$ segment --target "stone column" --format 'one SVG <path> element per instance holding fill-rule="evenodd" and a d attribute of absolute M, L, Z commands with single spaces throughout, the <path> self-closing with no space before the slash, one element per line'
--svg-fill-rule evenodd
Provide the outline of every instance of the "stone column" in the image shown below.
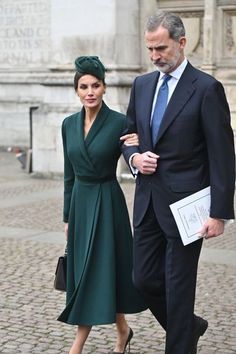
<path fill-rule="evenodd" d="M 115 0 L 116 6 L 114 10 L 114 32 L 111 34 L 113 39 L 112 45 L 107 54 L 109 55 L 107 63 L 108 70 L 107 79 L 108 88 L 105 99 L 109 106 L 126 114 L 130 92 L 130 88 L 135 76 L 137 76 L 141 69 L 140 35 L 140 4 L 139 0 Z M 129 170 L 122 156 L 118 163 L 117 174 L 120 179 L 126 179 L 131 177 Z"/>
<path fill-rule="evenodd" d="M 217 24 L 216 17 L 217 13 L 216 0 L 205 0 L 204 11 L 204 47 L 202 69 L 212 75 L 214 75 L 214 73 L 216 69 L 216 53 L 217 33 L 216 22 Z"/>

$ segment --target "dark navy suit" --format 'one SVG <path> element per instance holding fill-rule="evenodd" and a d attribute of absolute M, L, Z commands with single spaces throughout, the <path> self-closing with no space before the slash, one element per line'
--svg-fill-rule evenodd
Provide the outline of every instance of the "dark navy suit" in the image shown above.
<path fill-rule="evenodd" d="M 202 240 L 197 241 L 187 246 L 183 245 L 169 206 L 170 204 L 206 187 L 211 185 L 211 201 L 210 216 L 214 218 L 227 219 L 234 219 L 233 203 L 235 180 L 235 174 L 234 170 L 235 162 L 233 134 L 230 124 L 230 113 L 222 84 L 211 76 L 198 70 L 188 63 L 170 99 L 161 124 L 155 146 L 152 146 L 150 126 L 150 119 L 153 99 L 159 75 L 158 71 L 137 77 L 133 84 L 127 113 L 128 117 L 128 127 L 127 132 L 137 132 L 139 136 L 139 147 L 122 146 L 124 156 L 127 162 L 132 154 L 136 152 L 142 153 L 148 151 L 152 151 L 160 156 L 156 172 L 151 175 L 143 175 L 138 173 L 136 180 L 133 221 L 134 227 L 134 281 L 136 285 L 144 295 L 151 310 L 159 322 L 166 330 L 166 354 L 187 354 L 193 326 L 193 316 L 198 258 L 201 250 Z"/>

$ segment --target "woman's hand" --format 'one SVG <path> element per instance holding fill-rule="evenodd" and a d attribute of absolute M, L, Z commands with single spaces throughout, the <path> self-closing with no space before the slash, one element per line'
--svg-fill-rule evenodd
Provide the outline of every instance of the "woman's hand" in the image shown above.
<path fill-rule="evenodd" d="M 127 146 L 139 146 L 139 139 L 137 134 L 135 133 L 131 133 L 133 134 L 127 134 L 120 137 L 120 140 L 124 141 L 124 144 Z"/>
<path fill-rule="evenodd" d="M 64 226 L 64 230 L 66 238 L 67 241 L 68 239 L 68 223 L 65 223 Z"/>

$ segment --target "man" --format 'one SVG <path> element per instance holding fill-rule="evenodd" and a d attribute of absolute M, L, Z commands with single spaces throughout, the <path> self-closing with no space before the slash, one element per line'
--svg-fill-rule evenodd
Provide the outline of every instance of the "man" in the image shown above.
<path fill-rule="evenodd" d="M 196 354 L 198 338 L 207 330 L 208 322 L 194 314 L 195 293 L 198 261 L 202 244 L 202 238 L 186 246 L 182 242 L 169 206 L 170 204 L 211 185 L 211 200 L 210 215 L 200 232 L 206 239 L 223 234 L 225 221 L 234 218 L 233 202 L 235 178 L 234 169 L 235 165 L 233 135 L 230 123 L 230 114 L 223 87 L 218 81 L 211 76 L 196 69 L 185 59 L 184 50 L 186 42 L 184 25 L 179 17 L 167 12 L 160 12 L 148 19 L 145 30 L 145 41 L 151 60 L 158 70 L 138 77 L 134 80 L 128 110 L 128 132 L 139 134 L 139 147 L 123 145 L 123 154 L 133 173 L 137 172 L 133 222 L 134 226 L 134 283 L 145 298 L 150 309 L 157 320 L 166 331 L 166 343 L 165 354 Z M 163 110 L 163 103 L 166 99 L 167 106 L 164 115 L 157 110 Z M 159 95 L 161 91 L 165 92 L 160 100 Z"/>

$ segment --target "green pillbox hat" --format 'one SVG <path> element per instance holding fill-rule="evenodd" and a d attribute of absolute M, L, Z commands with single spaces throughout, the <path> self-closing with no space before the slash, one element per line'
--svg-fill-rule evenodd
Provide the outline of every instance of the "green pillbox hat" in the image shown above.
<path fill-rule="evenodd" d="M 97 56 L 79 56 L 75 61 L 75 65 L 76 71 L 83 74 L 87 74 L 92 75 L 96 77 L 101 80 L 104 80 L 105 76 L 105 68 L 104 66 Z"/>

